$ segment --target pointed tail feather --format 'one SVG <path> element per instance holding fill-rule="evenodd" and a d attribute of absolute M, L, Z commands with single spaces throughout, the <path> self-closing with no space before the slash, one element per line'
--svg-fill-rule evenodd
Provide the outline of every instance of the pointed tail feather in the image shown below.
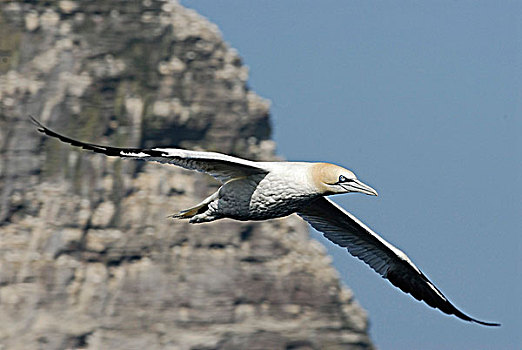
<path fill-rule="evenodd" d="M 169 218 L 178 219 L 189 219 L 200 213 L 204 212 L 208 207 L 208 205 L 207 204 L 203 204 L 184 210 L 183 210 L 175 214 L 170 215 Z"/>

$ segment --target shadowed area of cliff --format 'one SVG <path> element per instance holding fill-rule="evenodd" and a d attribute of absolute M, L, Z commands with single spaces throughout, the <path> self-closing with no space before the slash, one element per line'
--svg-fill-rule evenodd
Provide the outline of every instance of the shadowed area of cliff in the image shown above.
<path fill-rule="evenodd" d="M 247 88 L 248 71 L 236 51 L 225 44 L 216 26 L 176 2 L 77 1 L 1 3 L 0 12 L 0 345 L 10 349 L 42 348 L 129 349 L 370 349 L 366 315 L 340 281 L 321 245 L 308 239 L 308 226 L 295 216 L 261 223 L 237 222 L 229 220 L 196 226 L 167 219 L 168 214 L 193 205 L 216 189 L 217 183 L 210 177 L 173 167 L 110 158 L 80 151 L 41 136 L 27 120 L 27 115 L 34 115 L 51 127 L 81 140 L 118 146 L 172 146 L 223 152 L 252 159 L 273 160 L 275 144 L 270 139 L 269 103 Z"/>

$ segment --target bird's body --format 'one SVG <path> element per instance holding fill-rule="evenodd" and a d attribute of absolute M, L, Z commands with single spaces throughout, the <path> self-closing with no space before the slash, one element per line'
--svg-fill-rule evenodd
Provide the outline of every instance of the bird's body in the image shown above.
<path fill-rule="evenodd" d="M 499 324 L 480 321 L 469 316 L 457 309 L 413 263 L 403 252 L 389 243 L 349 213 L 327 198 L 328 195 L 356 192 L 372 195 L 378 195 L 374 189 L 358 180 L 353 172 L 337 165 L 326 163 L 296 162 L 257 162 L 212 152 L 201 152 L 172 148 L 133 149 L 98 145 L 82 142 L 57 133 L 32 118 L 41 132 L 76 146 L 106 155 L 172 164 L 193 170 L 208 173 L 223 183 L 217 191 L 195 206 L 171 216 L 177 219 L 189 219 L 191 223 L 208 222 L 223 218 L 229 218 L 239 220 L 264 220 L 282 217 L 296 213 L 325 235 L 332 242 L 347 249 L 350 253 L 363 261 L 383 277 L 405 292 L 435 308 L 464 320 L 490 326 L 498 326 Z"/>
<path fill-rule="evenodd" d="M 238 220 L 265 220 L 287 216 L 296 212 L 324 194 L 323 190 L 315 179 L 322 168 L 337 168 L 340 173 L 349 171 L 333 164 L 323 163 L 298 162 L 255 162 L 259 172 L 254 171 L 249 175 L 231 179 L 225 182 L 218 191 L 194 208 L 199 208 L 199 213 L 190 217 L 191 222 L 207 222 L 226 217 Z M 181 214 L 173 216 L 187 218 L 190 216 Z"/>

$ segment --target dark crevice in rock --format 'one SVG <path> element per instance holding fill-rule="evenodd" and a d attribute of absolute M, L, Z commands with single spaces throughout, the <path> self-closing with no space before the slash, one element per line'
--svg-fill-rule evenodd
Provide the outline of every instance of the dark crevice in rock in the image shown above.
<path fill-rule="evenodd" d="M 251 225 L 244 228 L 240 233 L 241 242 L 242 241 L 247 241 L 252 237 L 253 231 L 253 225 L 252 227 Z"/>
<path fill-rule="evenodd" d="M 66 340 L 63 345 L 64 345 L 63 349 L 87 349 L 89 344 L 88 343 L 88 339 L 93 333 L 92 331 L 83 334 L 71 336 L 68 336 Z"/>

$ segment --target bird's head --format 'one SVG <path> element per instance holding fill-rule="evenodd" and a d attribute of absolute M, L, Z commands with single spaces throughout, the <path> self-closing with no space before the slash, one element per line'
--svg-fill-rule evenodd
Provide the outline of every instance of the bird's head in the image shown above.
<path fill-rule="evenodd" d="M 371 187 L 358 180 L 354 173 L 352 171 L 336 165 L 327 163 L 317 163 L 312 166 L 312 176 L 314 183 L 318 190 L 323 195 L 340 194 L 352 192 L 358 192 L 370 195 L 378 196 L 378 193 Z"/>

